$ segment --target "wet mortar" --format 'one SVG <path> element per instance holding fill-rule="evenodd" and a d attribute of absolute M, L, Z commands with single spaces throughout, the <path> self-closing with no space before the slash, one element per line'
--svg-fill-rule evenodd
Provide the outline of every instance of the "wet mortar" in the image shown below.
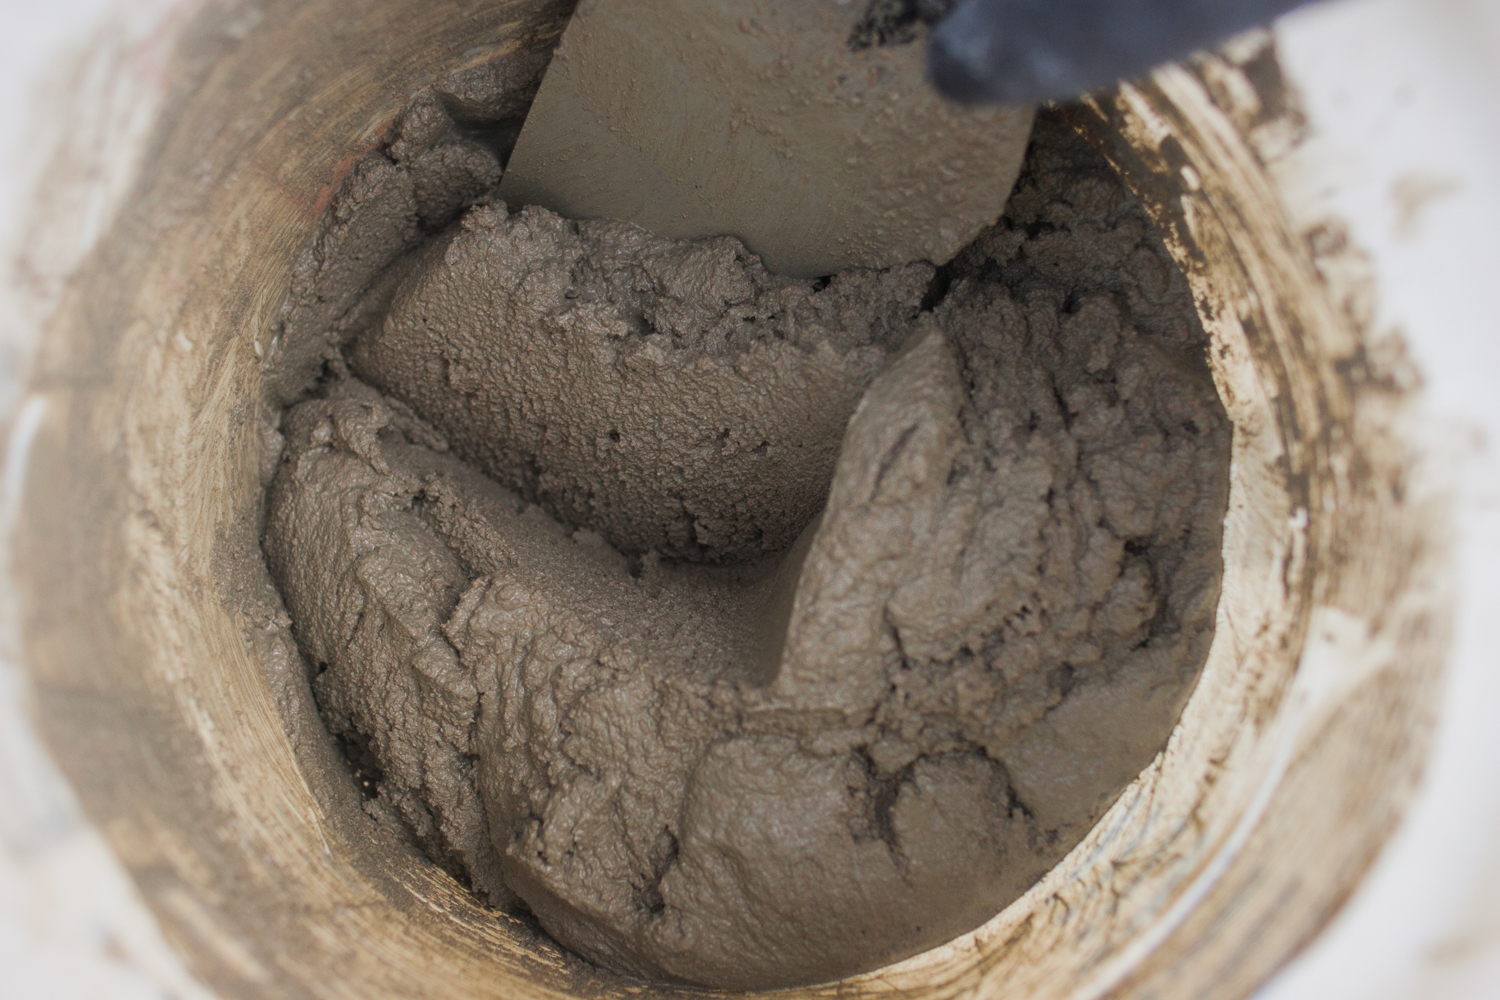
<path fill-rule="evenodd" d="M 532 913 L 550 933 L 585 956 L 627 974 L 723 987 L 760 988 L 827 980 L 909 956 L 984 922 L 1061 858 L 1162 746 L 1207 654 L 1217 599 L 1230 432 L 1203 358 L 1205 340 L 1185 282 L 1115 172 L 1065 126 L 1044 114 L 1005 217 L 952 262 L 800 282 L 770 277 L 731 239 L 675 244 L 607 223 L 575 223 L 493 202 L 508 133 L 544 63 L 482 69 L 410 107 L 390 147 L 365 158 L 341 192 L 290 302 L 286 343 L 316 346 L 279 359 L 272 379 L 307 386 L 268 436 L 286 443 L 265 473 L 271 496 L 264 546 L 311 670 L 320 709 L 368 793 L 365 809 L 499 908 Z"/>

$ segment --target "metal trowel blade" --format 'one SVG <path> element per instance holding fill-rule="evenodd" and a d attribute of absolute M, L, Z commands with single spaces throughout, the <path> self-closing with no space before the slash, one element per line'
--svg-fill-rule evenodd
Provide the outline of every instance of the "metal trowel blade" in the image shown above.
<path fill-rule="evenodd" d="M 500 186 L 500 196 L 513 207 L 535 203 L 569 217 L 625 220 L 669 238 L 736 235 L 774 272 L 801 277 L 823 276 L 851 266 L 884 267 L 921 259 L 943 264 L 999 215 L 1019 171 L 1033 115 L 1031 107 L 966 108 L 946 102 L 924 79 L 925 45 L 918 41 L 860 48 L 850 42 L 865 5 L 834 0 L 649 0 L 581 0 L 526 120 Z"/>

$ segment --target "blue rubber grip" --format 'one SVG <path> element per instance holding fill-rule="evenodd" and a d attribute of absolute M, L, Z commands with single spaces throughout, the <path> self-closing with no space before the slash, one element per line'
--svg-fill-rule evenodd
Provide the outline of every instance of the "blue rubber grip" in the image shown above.
<path fill-rule="evenodd" d="M 934 85 L 947 96 L 961 103 L 1026 103 L 1072 97 L 1119 80 L 1141 75 L 1154 66 L 1208 47 L 1242 30 L 1264 24 L 1309 0 L 962 0 L 933 30 L 929 55 L 929 72 Z"/>

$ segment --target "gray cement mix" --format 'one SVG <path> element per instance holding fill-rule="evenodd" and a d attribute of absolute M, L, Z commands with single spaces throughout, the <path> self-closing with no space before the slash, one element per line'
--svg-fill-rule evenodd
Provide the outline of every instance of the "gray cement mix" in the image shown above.
<path fill-rule="evenodd" d="M 673 242 L 618 223 L 576 222 L 487 200 L 499 159 L 476 139 L 441 132 L 362 169 L 380 180 L 345 189 L 345 246 L 376 242 L 391 264 L 348 268 L 350 288 L 312 271 L 343 311 L 324 318 L 324 378 L 282 417 L 285 446 L 270 481 L 264 551 L 291 615 L 325 721 L 374 779 L 368 809 L 498 906 L 528 909 L 559 942 L 624 974 L 725 988 L 758 989 L 830 980 L 909 956 L 982 924 L 1063 856 L 1164 744 L 1208 652 L 1217 602 L 1230 440 L 1188 287 L 1117 175 L 1068 129 L 1043 115 L 1006 214 L 948 265 L 845 272 L 817 282 L 773 277 L 732 238 Z"/>

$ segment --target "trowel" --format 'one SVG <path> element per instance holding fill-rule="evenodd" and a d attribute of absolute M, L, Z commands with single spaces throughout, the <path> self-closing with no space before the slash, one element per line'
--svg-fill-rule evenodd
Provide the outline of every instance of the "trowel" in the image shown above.
<path fill-rule="evenodd" d="M 1025 152 L 1035 101 L 1068 96 L 1144 70 L 1298 6 L 1297 0 L 790 0 L 581 0 L 559 44 L 503 175 L 499 196 L 510 205 L 539 204 L 567 217 L 622 219 L 669 238 L 735 235 L 775 273 L 816 278 L 852 266 L 878 268 L 922 260 L 943 265 L 1001 214 Z"/>
<path fill-rule="evenodd" d="M 570 218 L 619 218 L 673 239 L 725 234 L 739 237 L 773 272 L 802 277 L 824 276 L 849 266 L 882 267 L 923 259 L 943 263 L 998 217 L 1021 165 L 1032 118 L 1031 106 L 962 107 L 946 100 L 925 82 L 925 47 L 881 41 L 878 31 L 860 33 L 864 4 L 822 0 L 581 0 L 547 71 L 501 182 L 500 197 L 509 204 L 539 204 Z"/>

